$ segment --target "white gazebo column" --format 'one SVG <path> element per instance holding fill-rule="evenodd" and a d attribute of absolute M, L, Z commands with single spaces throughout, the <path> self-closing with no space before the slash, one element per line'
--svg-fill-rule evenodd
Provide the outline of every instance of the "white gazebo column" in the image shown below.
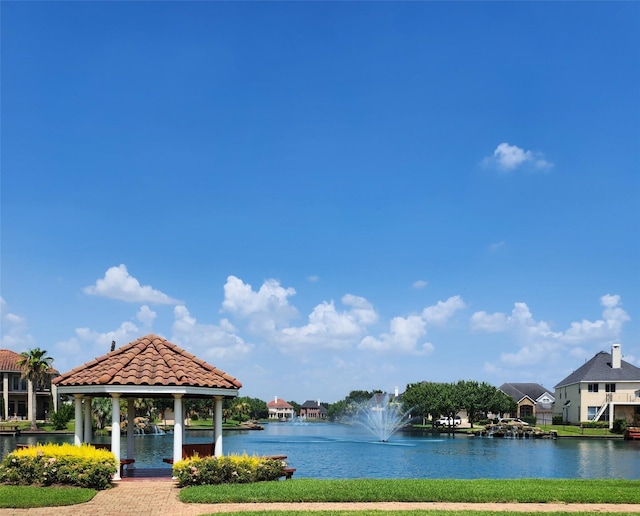
<path fill-rule="evenodd" d="M 33 414 L 33 403 L 35 403 L 33 388 L 33 382 L 30 380 L 28 380 L 28 395 L 27 412 L 28 418 L 30 421 Z M 33 421 L 33 424 L 36 424 L 36 421 Z M 37 420 L 37 415 L 36 418 Z"/>
<path fill-rule="evenodd" d="M 134 437 L 135 425 L 134 421 L 135 417 L 135 413 L 134 400 L 130 398 L 127 401 L 127 418 L 128 422 L 127 427 L 127 459 L 134 459 Z M 127 470 L 134 468 L 134 464 L 127 465 Z"/>
<path fill-rule="evenodd" d="M 184 419 L 182 399 L 182 394 L 174 394 L 174 432 L 173 455 L 174 464 L 182 459 L 183 429 L 183 423 Z"/>
<path fill-rule="evenodd" d="M 112 420 L 111 443 L 111 451 L 115 456 L 118 466 L 113 478 L 115 480 L 121 480 L 120 473 L 120 420 L 120 393 L 111 393 L 112 401 Z"/>
<path fill-rule="evenodd" d="M 75 408 L 75 418 L 74 422 L 75 426 L 74 437 L 74 444 L 79 447 L 83 441 L 83 423 L 82 400 L 82 394 L 74 394 Z"/>
<path fill-rule="evenodd" d="M 92 399 L 91 397 L 85 397 L 84 400 L 85 409 L 84 416 L 84 443 L 91 443 L 92 439 L 92 411 L 91 407 Z"/>
<path fill-rule="evenodd" d="M 3 419 L 8 420 L 9 418 L 9 377 L 8 373 L 3 373 Z"/>
<path fill-rule="evenodd" d="M 222 423 L 222 406 L 223 396 L 214 396 L 214 455 L 218 457 L 223 455 Z"/>

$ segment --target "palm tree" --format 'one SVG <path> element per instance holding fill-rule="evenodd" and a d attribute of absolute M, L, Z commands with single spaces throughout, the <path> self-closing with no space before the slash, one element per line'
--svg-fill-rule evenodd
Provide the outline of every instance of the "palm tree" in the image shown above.
<path fill-rule="evenodd" d="M 22 377 L 31 382 L 32 396 L 32 410 L 30 415 L 31 427 L 32 430 L 37 430 L 36 419 L 36 408 L 37 404 L 36 395 L 38 386 L 44 383 L 49 375 L 53 359 L 52 357 L 47 356 L 47 351 L 39 348 L 35 348 L 21 353 L 21 358 L 17 361 L 16 365 L 22 369 Z"/>

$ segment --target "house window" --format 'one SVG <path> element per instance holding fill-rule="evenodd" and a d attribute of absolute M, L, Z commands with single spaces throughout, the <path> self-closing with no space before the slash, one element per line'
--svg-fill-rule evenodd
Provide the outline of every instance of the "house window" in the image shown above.
<path fill-rule="evenodd" d="M 598 391 L 599 384 L 597 383 L 589 383 L 588 386 L 588 392 L 593 393 L 597 393 Z"/>
<path fill-rule="evenodd" d="M 597 406 L 588 406 L 588 418 L 589 420 L 593 420 L 597 414 L 599 407 Z"/>
<path fill-rule="evenodd" d="M 27 389 L 27 383 L 26 379 L 22 379 L 20 375 L 13 375 L 12 378 L 12 390 L 15 391 L 26 391 Z"/>
<path fill-rule="evenodd" d="M 605 386 L 605 391 L 608 393 L 615 393 L 616 391 L 616 384 L 614 383 L 606 383 Z"/>

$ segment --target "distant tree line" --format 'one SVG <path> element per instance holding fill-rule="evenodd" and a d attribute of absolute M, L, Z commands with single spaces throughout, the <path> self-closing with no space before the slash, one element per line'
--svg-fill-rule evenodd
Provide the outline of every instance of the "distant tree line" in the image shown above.
<path fill-rule="evenodd" d="M 467 414 L 472 427 L 474 422 L 486 418 L 488 413 L 499 415 L 506 413 L 514 413 L 518 407 L 512 398 L 497 388 L 484 382 L 462 380 L 454 383 L 417 382 L 408 385 L 402 397 L 402 401 L 406 409 L 411 411 L 414 416 L 422 418 L 423 422 L 428 419 L 434 421 L 442 416 L 452 418 L 463 409 Z"/>

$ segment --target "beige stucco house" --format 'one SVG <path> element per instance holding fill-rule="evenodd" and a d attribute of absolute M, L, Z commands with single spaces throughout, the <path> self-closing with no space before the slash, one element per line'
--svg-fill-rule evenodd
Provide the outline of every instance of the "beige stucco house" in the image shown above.
<path fill-rule="evenodd" d="M 621 344 L 612 344 L 611 353 L 600 352 L 556 385 L 555 392 L 556 403 L 554 409 L 554 415 L 561 415 L 564 422 L 576 424 L 587 421 L 608 421 L 611 429 L 615 420 L 622 419 L 634 424 L 640 422 L 640 368 L 622 360 Z"/>
<path fill-rule="evenodd" d="M 292 421 L 295 416 L 295 410 L 293 406 L 286 401 L 275 396 L 273 400 L 269 401 L 267 404 L 269 415 L 268 414 L 269 419 L 277 420 L 282 421 Z"/>
<path fill-rule="evenodd" d="M 47 419 L 52 411 L 57 410 L 57 398 L 55 386 L 51 385 L 51 380 L 60 374 L 51 367 L 46 381 L 37 387 L 35 401 L 33 397 L 32 382 L 22 378 L 23 369 L 16 364 L 22 358 L 20 354 L 8 349 L 0 349 L 0 374 L 2 378 L 2 404 L 0 416 L 3 420 L 13 419 L 18 420 L 28 419 L 32 413 L 32 404 L 36 402 L 36 420 L 43 420 Z"/>

